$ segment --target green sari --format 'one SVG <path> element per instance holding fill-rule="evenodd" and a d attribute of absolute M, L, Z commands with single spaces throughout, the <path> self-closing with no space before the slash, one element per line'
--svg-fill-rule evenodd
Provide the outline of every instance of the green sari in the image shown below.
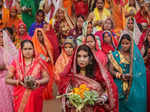
<path fill-rule="evenodd" d="M 117 71 L 118 72 L 124 75 L 128 74 L 132 75 L 132 79 L 126 82 L 119 79 L 114 79 L 115 82 L 118 87 L 119 97 L 119 112 L 146 112 L 147 103 L 146 102 L 147 98 L 147 94 L 146 89 L 147 89 L 146 78 L 146 71 L 143 58 L 139 50 L 133 41 L 131 46 L 130 53 L 131 57 L 130 61 L 126 59 L 125 58 L 120 52 L 119 50 L 121 49 L 121 43 L 119 43 L 118 50 L 117 50 L 113 52 L 108 55 L 109 59 L 113 66 Z M 127 92 L 125 91 L 127 88 Z M 126 85 L 127 83 L 127 87 Z"/>
<path fill-rule="evenodd" d="M 27 28 L 27 30 L 28 30 L 33 22 L 35 22 L 35 18 L 37 9 L 37 7 L 34 1 L 35 0 L 21 0 L 20 4 L 22 8 L 23 7 L 30 8 L 32 9 L 31 13 L 26 12 L 22 12 L 22 19 L 25 24 L 26 24 Z"/>

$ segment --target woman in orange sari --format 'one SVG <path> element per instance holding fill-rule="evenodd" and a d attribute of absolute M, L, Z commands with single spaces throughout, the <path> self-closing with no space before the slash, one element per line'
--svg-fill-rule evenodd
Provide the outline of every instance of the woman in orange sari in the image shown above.
<path fill-rule="evenodd" d="M 19 53 L 19 55 L 17 59 L 13 61 L 9 68 L 7 77 L 6 78 L 6 83 L 13 85 L 14 85 L 14 106 L 15 112 L 42 112 L 42 107 L 43 103 L 42 92 L 45 84 L 48 83 L 49 78 L 46 66 L 45 67 L 46 63 L 40 57 L 35 55 L 34 51 L 34 47 L 32 41 L 28 40 L 26 40 L 21 43 L 21 49 Z"/>
<path fill-rule="evenodd" d="M 63 72 L 66 66 L 66 64 L 67 66 L 69 62 L 72 58 L 74 51 L 74 50 L 76 46 L 75 47 L 75 43 L 73 39 L 74 38 L 68 37 L 64 42 L 64 44 L 62 48 L 62 51 L 55 64 L 55 73 L 59 78 L 59 74 Z"/>
<path fill-rule="evenodd" d="M 52 98 L 52 92 L 53 76 L 54 73 L 53 72 L 54 68 L 53 63 L 54 65 L 53 56 L 53 48 L 51 44 L 43 30 L 44 29 L 38 28 L 35 30 L 35 32 L 32 38 L 32 41 L 35 47 L 35 52 L 40 55 L 41 58 L 47 62 L 47 66 L 48 72 L 50 76 L 51 77 L 49 82 L 43 93 L 43 97 L 44 99 L 48 99 Z"/>
<path fill-rule="evenodd" d="M 8 27 L 14 28 L 12 29 L 16 32 L 14 33 L 18 32 L 16 31 L 19 24 L 20 23 L 23 21 L 18 17 L 17 13 L 18 13 L 17 9 L 14 5 L 14 7 L 11 7 L 10 10 L 9 18 L 7 26 Z"/>

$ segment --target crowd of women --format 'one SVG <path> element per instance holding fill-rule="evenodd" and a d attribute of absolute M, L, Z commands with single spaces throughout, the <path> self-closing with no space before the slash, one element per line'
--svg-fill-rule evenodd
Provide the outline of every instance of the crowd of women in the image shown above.
<path fill-rule="evenodd" d="M 0 112 L 42 112 L 43 105 L 43 101 L 55 99 L 56 95 L 53 91 L 55 91 L 57 86 L 57 95 L 62 95 L 67 94 L 74 88 L 84 84 L 89 88 L 97 92 L 99 96 L 94 105 L 86 105 L 80 112 L 150 112 L 150 31 L 150 0 L 18 0 L 0 0 L 0 83 Z M 62 103 L 62 112 L 76 112 L 75 107 L 70 103 L 66 97 L 60 99 Z"/>

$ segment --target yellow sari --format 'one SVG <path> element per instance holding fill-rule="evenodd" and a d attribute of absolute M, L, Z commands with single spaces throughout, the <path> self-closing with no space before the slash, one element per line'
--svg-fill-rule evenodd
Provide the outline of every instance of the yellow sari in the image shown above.
<path fill-rule="evenodd" d="M 95 8 L 94 10 L 94 14 L 95 18 L 94 16 L 94 22 L 97 21 L 105 20 L 106 19 L 111 16 L 111 14 L 109 10 L 105 8 L 103 9 L 102 13 L 99 13 L 98 8 Z M 97 31 L 98 30 L 101 30 L 102 29 L 101 26 L 96 26 Z"/>

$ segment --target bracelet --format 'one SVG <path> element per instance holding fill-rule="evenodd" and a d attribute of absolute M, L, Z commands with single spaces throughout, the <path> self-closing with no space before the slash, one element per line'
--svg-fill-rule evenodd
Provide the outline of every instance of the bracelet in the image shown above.
<path fill-rule="evenodd" d="M 121 73 L 117 72 L 116 74 L 116 78 L 120 79 L 121 77 Z"/>
<path fill-rule="evenodd" d="M 107 95 L 103 95 L 100 97 L 104 99 L 104 102 L 106 102 L 108 98 L 108 96 Z"/>

